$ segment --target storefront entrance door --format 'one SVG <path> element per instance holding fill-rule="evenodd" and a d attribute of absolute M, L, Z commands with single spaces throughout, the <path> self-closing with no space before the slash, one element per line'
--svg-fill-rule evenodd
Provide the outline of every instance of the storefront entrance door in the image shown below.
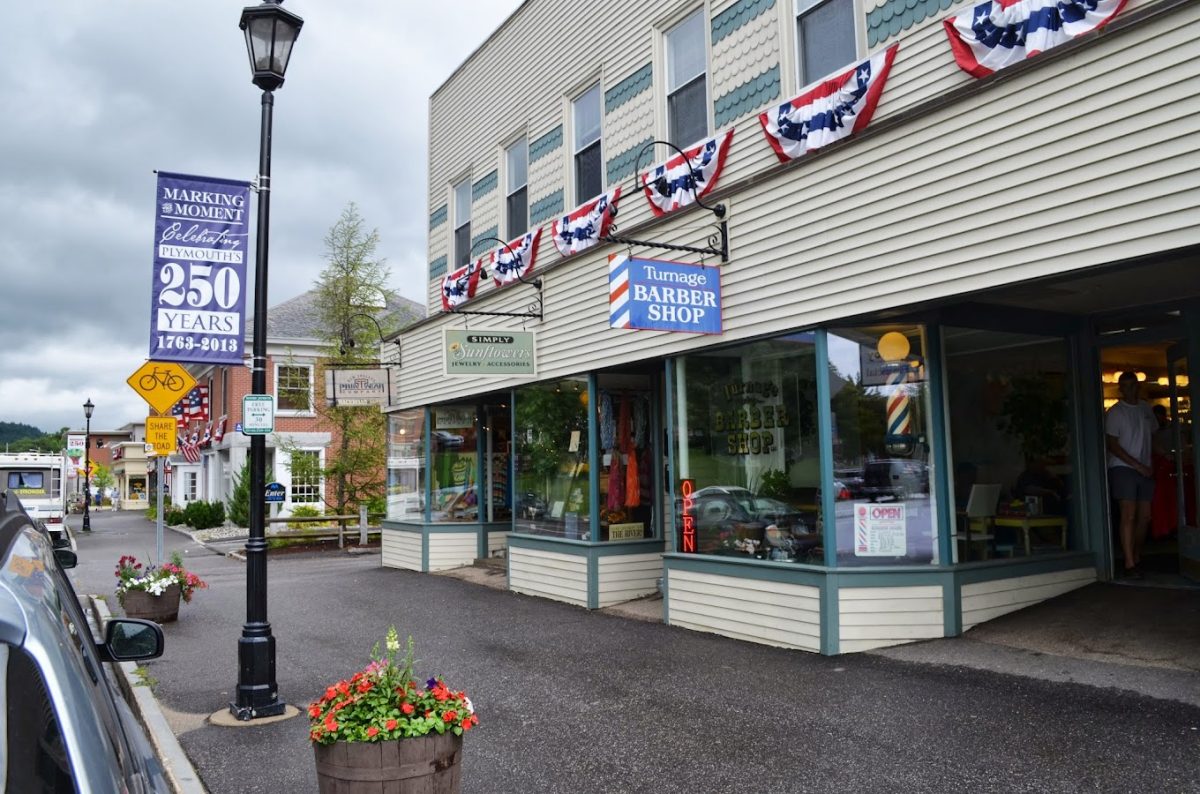
<path fill-rule="evenodd" d="M 1166 427 L 1171 447 L 1172 476 L 1175 486 L 1170 496 L 1174 501 L 1174 512 L 1177 517 L 1179 568 L 1181 574 L 1195 581 L 1200 581 L 1200 532 L 1196 512 L 1196 457 L 1192 442 L 1192 415 L 1190 402 L 1186 344 L 1178 344 L 1168 349 L 1167 357 L 1170 412 Z"/>

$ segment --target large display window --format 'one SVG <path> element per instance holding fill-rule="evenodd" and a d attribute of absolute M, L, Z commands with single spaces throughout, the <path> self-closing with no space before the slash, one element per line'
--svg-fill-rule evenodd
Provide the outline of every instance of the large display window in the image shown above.
<path fill-rule="evenodd" d="M 485 422 L 484 429 L 484 490 L 491 497 L 486 501 L 485 522 L 502 522 L 511 521 L 513 512 L 511 426 L 511 413 L 507 403 L 487 404 L 484 409 Z"/>
<path fill-rule="evenodd" d="M 957 558 L 960 562 L 991 558 L 1014 559 L 1071 548 L 1074 503 L 1068 390 L 1068 344 L 1061 338 L 963 328 L 943 328 L 951 446 Z"/>
<path fill-rule="evenodd" d="M 586 377 L 577 377 L 526 386 L 515 390 L 514 397 L 514 531 L 577 540 L 590 540 L 590 490 L 588 456 L 588 386 Z"/>
<path fill-rule="evenodd" d="M 478 410 L 474 403 L 435 406 L 431 410 L 430 442 L 431 446 L 430 465 L 431 493 L 430 516 L 431 522 L 476 522 L 480 520 L 479 452 L 478 437 Z"/>
<path fill-rule="evenodd" d="M 599 494 L 600 500 L 600 540 L 638 540 L 656 537 L 654 446 L 654 398 L 651 376 L 644 374 L 606 374 L 597 375 L 597 399 L 596 414 L 600 454 Z"/>
<path fill-rule="evenodd" d="M 425 482 L 426 470 L 424 454 L 425 409 L 413 409 L 388 414 L 387 479 L 387 518 L 401 521 L 423 522 L 425 517 Z"/>
<path fill-rule="evenodd" d="M 674 366 L 676 467 L 676 548 L 681 551 L 775 561 L 821 564 L 823 555 L 815 342 L 813 333 L 802 333 L 737 347 L 709 351 L 677 359 Z"/>
<path fill-rule="evenodd" d="M 829 372 L 833 438 L 834 487 L 844 498 L 836 504 L 837 564 L 858 566 L 937 563 L 938 543 L 931 458 L 934 441 L 930 421 L 930 392 L 927 374 L 924 326 L 875 326 L 828 331 Z"/>

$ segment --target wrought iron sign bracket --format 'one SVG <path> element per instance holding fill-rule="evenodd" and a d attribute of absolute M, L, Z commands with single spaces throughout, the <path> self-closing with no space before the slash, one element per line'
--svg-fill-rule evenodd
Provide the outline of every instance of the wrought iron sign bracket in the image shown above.
<path fill-rule="evenodd" d="M 694 179 L 689 182 L 696 205 L 712 213 L 715 217 L 715 231 L 709 236 L 706 246 L 688 246 L 652 241 L 641 240 L 618 236 L 612 233 L 618 231 L 615 223 L 610 226 L 610 234 L 604 236 L 599 239 L 607 242 L 672 251 L 681 251 L 699 254 L 703 256 L 719 256 L 723 263 L 728 263 L 729 254 L 727 210 L 723 203 L 712 206 L 707 205 L 699 198 Z M 664 144 L 680 155 L 684 162 L 689 162 L 686 154 L 671 142 L 654 140 L 644 145 L 636 158 L 633 178 L 634 184 L 634 193 L 640 192 L 642 188 L 638 183 L 641 172 L 640 163 L 643 154 L 657 144 Z M 669 186 L 664 175 L 654 182 L 650 188 L 667 195 Z M 618 208 L 615 204 L 610 211 L 614 218 L 617 214 Z"/>
<path fill-rule="evenodd" d="M 446 310 L 445 314 L 452 314 L 499 317 L 510 317 L 543 320 L 543 296 L 542 292 L 543 284 L 541 279 L 525 280 L 518 271 L 515 276 L 520 283 L 535 288 L 536 294 L 531 301 L 525 312 L 500 312 L 465 310 L 455 308 Z M 496 241 L 506 248 L 512 258 L 517 259 L 516 254 L 507 242 L 493 237 L 486 237 L 482 241 Z M 480 272 L 481 277 L 486 278 L 488 277 L 485 267 L 481 267 Z"/>

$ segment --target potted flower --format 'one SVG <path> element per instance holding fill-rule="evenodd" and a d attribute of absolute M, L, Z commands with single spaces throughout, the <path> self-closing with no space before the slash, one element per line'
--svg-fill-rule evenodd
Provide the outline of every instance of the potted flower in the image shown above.
<path fill-rule="evenodd" d="M 116 591 L 118 598 L 128 617 L 147 619 L 162 623 L 177 619 L 180 601 L 190 602 L 196 590 L 209 587 L 200 577 L 184 569 L 181 554 L 174 552 L 170 562 L 157 566 L 149 564 L 144 566 L 132 555 L 122 556 L 117 564 L 115 574 L 118 580 Z"/>
<path fill-rule="evenodd" d="M 429 678 L 422 688 L 414 677 L 413 641 L 410 635 L 404 655 L 394 626 L 388 630 L 382 655 L 377 643 L 371 653 L 372 661 L 366 668 L 327 688 L 324 694 L 308 708 L 320 792 L 413 791 L 459 792 L 462 734 L 479 723 L 467 694 L 449 689 L 440 677 Z"/>

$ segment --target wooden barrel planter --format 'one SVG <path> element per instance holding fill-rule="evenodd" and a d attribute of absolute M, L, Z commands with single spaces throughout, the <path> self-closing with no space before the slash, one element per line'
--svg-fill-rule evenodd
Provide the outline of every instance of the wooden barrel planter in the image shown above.
<path fill-rule="evenodd" d="M 127 617 L 151 620 L 160 623 L 170 622 L 177 619 L 180 604 L 181 592 L 179 585 L 173 583 L 160 595 L 154 595 L 146 591 L 133 590 L 123 593 L 121 599 L 122 606 Z"/>
<path fill-rule="evenodd" d="M 462 737 L 448 733 L 418 738 L 372 742 L 337 742 L 328 745 L 314 744 L 316 767 L 320 794 L 457 794 L 460 790 L 461 775 Z"/>

